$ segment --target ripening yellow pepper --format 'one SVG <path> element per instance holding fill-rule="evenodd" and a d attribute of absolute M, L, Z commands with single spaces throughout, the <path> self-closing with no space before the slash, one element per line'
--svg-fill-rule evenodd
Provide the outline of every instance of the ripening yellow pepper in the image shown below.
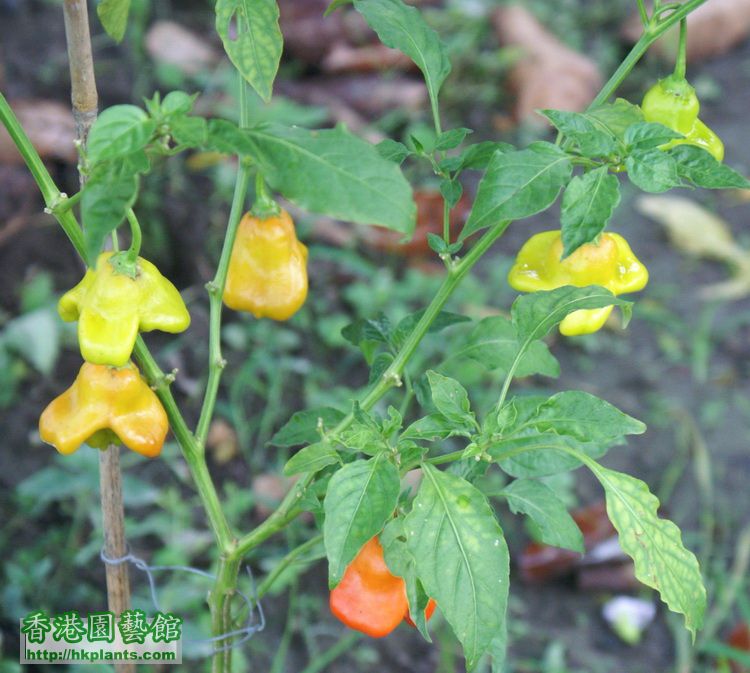
<path fill-rule="evenodd" d="M 130 449 L 147 457 L 156 457 L 160 452 L 169 428 L 167 415 L 157 396 L 140 374 L 135 365 L 130 363 L 121 368 L 84 363 L 72 386 L 50 403 L 40 417 L 39 428 L 41 440 L 52 445 L 62 454 L 70 454 L 86 443 L 102 449 L 115 437 Z"/>
<path fill-rule="evenodd" d="M 638 291 L 644 288 L 648 281 L 648 270 L 635 256 L 626 240 L 617 233 L 602 233 L 597 241 L 583 245 L 566 258 L 562 259 L 563 249 L 560 230 L 541 232 L 531 237 L 520 250 L 508 277 L 509 285 L 520 292 L 533 292 L 553 289 L 568 285 L 579 287 L 598 285 L 610 290 L 615 295 Z M 562 334 L 570 336 L 592 333 L 601 329 L 612 311 L 613 306 L 596 309 L 583 309 L 570 313 L 562 322 L 559 329 Z"/>
<path fill-rule="evenodd" d="M 278 214 L 263 218 L 247 213 L 241 220 L 231 254 L 223 297 L 224 304 L 235 310 L 251 312 L 257 319 L 265 317 L 280 321 L 289 319 L 304 303 L 308 292 L 307 258 L 308 254 L 306 246 L 297 240 L 293 221 L 286 211 L 281 210 Z"/>
<path fill-rule="evenodd" d="M 58 311 L 64 321 L 78 321 L 78 335 L 81 354 L 87 362 L 118 367 L 126 364 L 130 358 L 139 331 L 145 332 L 157 330 L 173 333 L 184 331 L 190 325 L 190 315 L 177 289 L 152 263 L 140 257 L 137 258 L 135 278 L 118 272 L 110 262 L 113 252 L 105 252 L 99 255 L 95 268 L 87 270 L 82 280 L 72 289 L 63 295 L 58 304 Z"/>

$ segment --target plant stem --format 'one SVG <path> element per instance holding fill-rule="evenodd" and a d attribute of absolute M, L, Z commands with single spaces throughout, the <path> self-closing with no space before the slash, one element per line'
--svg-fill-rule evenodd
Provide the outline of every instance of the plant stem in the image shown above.
<path fill-rule="evenodd" d="M 687 19 L 683 18 L 680 22 L 680 28 L 679 47 L 674 72 L 674 76 L 684 80 L 686 74 L 687 44 Z"/>
<path fill-rule="evenodd" d="M 334 661 L 353 647 L 363 636 L 357 632 L 350 632 L 344 634 L 340 639 L 329 648 L 322 653 L 314 660 L 309 663 L 300 673 L 318 673 L 325 670 Z"/>
<path fill-rule="evenodd" d="M 209 295 L 210 314 L 209 353 L 209 374 L 203 403 L 195 435 L 198 443 L 204 446 L 215 406 L 221 375 L 225 365 L 221 348 L 221 324 L 222 300 L 230 258 L 240 220 L 243 214 L 250 173 L 249 165 L 239 156 L 240 164 L 236 180 L 233 199 L 225 237 L 220 258 L 214 279 L 207 284 Z M 249 120 L 249 107 L 247 99 L 247 84 L 238 72 L 240 91 L 240 105 L 241 127 L 246 127 Z"/>
<path fill-rule="evenodd" d="M 231 616 L 231 600 L 236 591 L 236 587 L 240 564 L 240 559 L 233 555 L 221 556 L 215 580 L 209 596 L 212 616 L 212 636 L 217 636 L 230 632 Z M 216 641 L 215 647 L 217 648 L 212 659 L 212 673 L 231 673 L 232 648 L 224 649 L 231 645 L 231 641 L 227 640 Z"/>
<path fill-rule="evenodd" d="M 128 250 L 128 258 L 134 263 L 140 252 L 142 240 L 142 233 L 140 225 L 136 216 L 132 208 L 128 208 L 126 215 L 131 229 L 131 243 Z"/>
<path fill-rule="evenodd" d="M 648 14 L 644 0 L 638 0 L 638 7 L 641 20 L 644 26 L 648 26 L 649 22 L 649 18 Z"/>
<path fill-rule="evenodd" d="M 4 96 L 0 92 L 0 119 L 23 158 L 28 168 L 35 180 L 45 202 L 47 209 L 56 219 L 71 242 L 79 256 L 85 261 L 86 257 L 84 240 L 82 231 L 74 215 L 68 210 L 56 211 L 56 207 L 61 203 L 61 194 L 43 163 L 39 155 L 23 129 Z"/>
<path fill-rule="evenodd" d="M 650 23 L 639 40 L 635 44 L 625 59 L 616 70 L 589 106 L 588 110 L 602 104 L 608 100 L 619 87 L 622 82 L 651 45 L 673 26 L 708 0 L 688 0 L 666 18 L 656 24 Z"/>

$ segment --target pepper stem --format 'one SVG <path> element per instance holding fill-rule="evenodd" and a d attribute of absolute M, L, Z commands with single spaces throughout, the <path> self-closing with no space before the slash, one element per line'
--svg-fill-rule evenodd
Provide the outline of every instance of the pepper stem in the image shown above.
<path fill-rule="evenodd" d="M 674 78 L 685 79 L 686 73 L 686 59 L 687 37 L 687 19 L 683 18 L 680 22 L 680 32 L 678 52 L 674 72 Z"/>
<path fill-rule="evenodd" d="M 135 263 L 140 252 L 142 239 L 142 234 L 139 222 L 132 208 L 129 208 L 126 215 L 131 229 L 131 244 L 127 252 L 128 259 L 134 263 Z"/>
<path fill-rule="evenodd" d="M 255 185 L 255 201 L 251 210 L 252 214 L 263 219 L 280 214 L 280 208 L 269 192 L 264 178 L 262 172 L 258 171 L 256 174 Z"/>

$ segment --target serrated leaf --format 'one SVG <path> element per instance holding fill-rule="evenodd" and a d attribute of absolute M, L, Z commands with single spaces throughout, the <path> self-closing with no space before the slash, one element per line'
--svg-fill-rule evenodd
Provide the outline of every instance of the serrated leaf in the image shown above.
<path fill-rule="evenodd" d="M 138 107 L 131 105 L 117 105 L 108 108 L 101 112 L 91 129 L 87 141 L 86 151 L 88 161 L 92 165 L 105 160 L 115 159 L 141 150 L 147 145 L 156 128 L 156 122 L 148 117 L 145 111 Z"/>
<path fill-rule="evenodd" d="M 228 56 L 237 69 L 264 101 L 268 102 L 272 95 L 273 82 L 277 73 L 283 46 L 283 39 L 279 26 L 279 9 L 276 0 L 217 0 L 215 7 L 216 19 L 216 28 Z M 235 30 L 230 33 L 232 22 L 235 21 Z"/>
<path fill-rule="evenodd" d="M 354 6 L 362 15 L 384 45 L 399 50 L 413 60 L 424 76 L 430 98 L 436 106 L 439 91 L 451 68 L 444 46 L 438 35 L 424 20 L 419 10 L 406 4 L 400 0 L 354 0 Z"/>
<path fill-rule="evenodd" d="M 503 533 L 485 496 L 468 482 L 453 474 L 441 471 L 426 463 L 423 467 L 423 479 L 411 511 L 405 518 L 404 525 L 408 546 L 416 562 L 417 574 L 428 595 L 434 598 L 463 647 L 468 671 L 473 669 L 494 638 L 504 628 L 509 584 L 509 556 Z"/>
<path fill-rule="evenodd" d="M 275 124 L 262 124 L 251 129 L 240 129 L 226 120 L 210 120 L 209 125 L 209 144 L 220 152 L 247 155 L 256 163 L 271 187 L 305 210 L 363 224 L 377 224 L 408 235 L 412 234 L 415 226 L 416 210 L 411 188 L 396 164 L 381 157 L 374 147 L 341 127 L 317 131 L 286 127 Z"/>
<path fill-rule="evenodd" d="M 538 527 L 541 539 L 546 544 L 582 553 L 585 551 L 583 535 L 580 529 L 565 508 L 564 504 L 550 488 L 540 481 L 523 479 L 514 481 L 503 490 L 502 495 L 507 499 L 508 505 L 512 512 L 516 514 L 522 513 L 530 517 Z"/>
<path fill-rule="evenodd" d="M 400 486 L 398 469 L 382 455 L 366 461 L 360 460 L 348 464 L 336 472 L 330 480 L 324 501 L 325 519 L 323 530 L 326 552 L 329 562 L 329 587 L 333 588 L 339 583 L 346 568 L 366 542 L 379 533 L 396 508 Z"/>
<path fill-rule="evenodd" d="M 289 459 L 286 463 L 283 469 L 284 475 L 289 476 L 302 473 L 314 473 L 330 465 L 340 462 L 340 458 L 337 452 L 326 442 L 318 442 L 303 448 Z"/>
<path fill-rule="evenodd" d="M 660 193 L 682 185 L 682 180 L 678 172 L 677 162 L 672 154 L 656 149 L 643 152 L 635 152 L 626 158 L 625 164 L 630 180 L 642 190 L 648 193 Z"/>
<path fill-rule="evenodd" d="M 562 239 L 564 246 L 564 257 L 570 255 L 583 244 L 593 241 L 605 228 L 620 201 L 620 190 L 618 178 L 608 172 L 608 167 L 604 166 L 572 179 L 565 190 L 562 201 L 561 218 Z"/>
<path fill-rule="evenodd" d="M 312 444 L 318 442 L 321 437 L 321 433 L 333 428 L 346 416 L 343 412 L 331 407 L 323 407 L 295 412 L 286 424 L 275 433 L 269 443 L 275 446 L 284 447 L 289 447 L 304 444 Z"/>
<path fill-rule="evenodd" d="M 126 29 L 131 0 L 101 0 L 96 9 L 99 18 L 105 30 L 110 37 L 118 43 L 122 41 Z"/>
<path fill-rule="evenodd" d="M 605 490 L 608 515 L 619 534 L 620 547 L 634 560 L 636 579 L 659 591 L 662 599 L 671 610 L 684 615 L 687 629 L 695 636 L 696 631 L 701 628 L 707 600 L 698 561 L 694 554 L 683 546 L 679 528 L 669 520 L 659 518 L 657 514 L 660 504 L 644 482 L 628 475 L 608 469 L 591 460 L 588 465 Z"/>
<path fill-rule="evenodd" d="M 708 152 L 699 147 L 683 144 L 669 150 L 669 154 L 674 158 L 677 164 L 677 171 L 680 176 L 700 187 L 712 189 L 750 189 L 750 182 L 747 178 L 728 166 L 719 162 Z"/>
<path fill-rule="evenodd" d="M 534 143 L 528 149 L 505 153 L 497 152 L 493 157 L 480 183 L 472 211 L 460 237 L 460 241 L 476 232 L 500 221 L 521 219 L 545 210 L 554 202 L 563 186 L 570 179 L 572 168 L 569 156 L 552 143 Z"/>
<path fill-rule="evenodd" d="M 510 320 L 502 316 L 491 316 L 481 320 L 470 333 L 463 348 L 456 352 L 453 356 L 467 356 L 481 363 L 491 370 L 498 369 L 505 372 L 509 370 L 519 351 L 520 345 L 514 328 Z M 553 377 L 559 376 L 559 364 L 546 345 L 539 340 L 529 345 L 516 368 L 515 377 L 523 377 L 538 374 Z"/>

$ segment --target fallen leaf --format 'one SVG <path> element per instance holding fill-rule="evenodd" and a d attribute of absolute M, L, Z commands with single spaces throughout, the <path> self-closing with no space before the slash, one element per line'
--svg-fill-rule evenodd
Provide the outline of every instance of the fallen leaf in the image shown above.
<path fill-rule="evenodd" d="M 206 441 L 206 446 L 211 452 L 214 462 L 220 465 L 226 464 L 238 455 L 238 442 L 236 433 L 234 429 L 226 420 L 220 418 L 213 421 L 210 426 Z"/>
<path fill-rule="evenodd" d="M 77 153 L 74 143 L 76 136 L 76 130 L 70 107 L 56 101 L 46 100 L 20 99 L 14 101 L 10 101 L 10 105 L 35 148 L 43 159 L 54 159 L 74 164 L 77 160 Z M 0 124 L 0 164 L 16 165 L 25 163 L 4 127 Z"/>
<path fill-rule="evenodd" d="M 202 37 L 173 21 L 156 21 L 151 26 L 146 34 L 145 43 L 146 50 L 153 60 L 160 64 L 172 66 L 188 76 L 194 76 L 211 68 L 220 60 L 220 53 Z"/>
<path fill-rule="evenodd" d="M 704 299 L 737 299 L 750 294 L 750 252 L 737 244 L 726 222 L 695 202 L 683 197 L 659 196 L 641 196 L 636 203 L 636 208 L 639 212 L 663 225 L 666 229 L 672 243 L 680 250 L 694 257 L 710 259 L 726 263 L 732 268 L 733 278 L 729 281 L 702 287 L 698 295 Z"/>
<path fill-rule="evenodd" d="M 547 122 L 536 113 L 537 109 L 553 108 L 569 111 L 583 111 L 594 97 L 601 85 L 601 76 L 595 63 L 587 57 L 567 47 L 541 25 L 530 11 L 519 4 L 498 8 L 492 15 L 493 23 L 501 45 L 520 49 L 520 58 L 510 70 L 510 85 L 516 91 L 515 116 L 520 121 L 529 121 L 541 125 Z"/>
<path fill-rule="evenodd" d="M 750 0 L 712 0 L 702 5 L 688 16 L 688 28 L 687 59 L 692 62 L 697 62 L 724 54 L 742 42 L 750 32 Z M 679 28 L 676 26 L 650 48 L 666 60 L 673 61 L 677 53 L 679 40 Z M 635 11 L 623 25 L 622 34 L 630 43 L 640 39 L 643 29 L 639 14 Z"/>

